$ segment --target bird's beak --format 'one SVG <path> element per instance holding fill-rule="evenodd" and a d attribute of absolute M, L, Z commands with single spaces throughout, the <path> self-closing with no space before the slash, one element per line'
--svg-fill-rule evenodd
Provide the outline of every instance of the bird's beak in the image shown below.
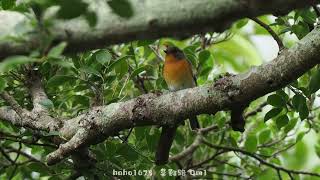
<path fill-rule="evenodd" d="M 167 55 L 168 51 L 168 48 L 169 46 L 166 42 L 164 45 L 165 49 L 163 50 Z"/>

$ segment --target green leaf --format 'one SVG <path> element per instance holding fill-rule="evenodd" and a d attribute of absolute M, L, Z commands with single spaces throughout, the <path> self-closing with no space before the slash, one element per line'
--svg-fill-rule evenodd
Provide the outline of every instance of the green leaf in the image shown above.
<path fill-rule="evenodd" d="M 80 0 L 59 0 L 60 8 L 57 14 L 59 18 L 64 19 L 70 19 L 78 17 L 83 14 L 86 13 L 87 9 L 87 4 Z"/>
<path fill-rule="evenodd" d="M 286 23 L 286 21 L 281 17 L 279 17 L 275 19 L 276 24 L 279 25 L 285 25 Z"/>
<path fill-rule="evenodd" d="M 128 72 L 128 67 L 129 69 L 127 61 L 122 61 L 116 65 L 115 68 L 115 72 L 119 75 L 118 78 L 121 79 L 124 75 L 125 74 Z"/>
<path fill-rule="evenodd" d="M 267 129 L 263 130 L 263 131 L 259 133 L 259 144 L 262 144 L 270 140 L 271 138 L 271 130 Z"/>
<path fill-rule="evenodd" d="M 142 66 L 134 70 L 130 76 L 130 78 L 132 78 L 140 74 L 141 72 L 146 71 L 149 69 L 152 69 L 152 66 L 148 65 L 144 65 L 146 66 Z"/>
<path fill-rule="evenodd" d="M 76 80 L 77 78 L 73 76 L 61 75 L 57 75 L 55 76 L 54 76 L 48 80 L 47 85 L 49 87 L 56 87 L 63 84 L 68 82 L 72 82 Z"/>
<path fill-rule="evenodd" d="M 119 144 L 116 154 L 118 154 L 122 156 L 126 159 L 132 161 L 133 161 L 137 160 L 138 156 L 137 152 L 135 152 L 135 151 L 131 146 L 133 145 L 129 144 L 128 145 L 126 144 L 121 144 L 120 146 Z"/>
<path fill-rule="evenodd" d="M 125 61 L 130 57 L 132 56 L 124 56 L 119 58 L 111 64 L 108 69 L 108 71 L 112 71 L 118 64 L 122 63 L 122 61 Z"/>
<path fill-rule="evenodd" d="M 264 118 L 264 121 L 266 121 L 278 115 L 282 110 L 282 108 L 274 108 L 272 109 L 268 112 L 266 114 Z"/>
<path fill-rule="evenodd" d="M 238 147 L 238 144 L 237 143 L 240 138 L 241 135 L 240 132 L 236 131 L 232 131 L 230 132 L 229 141 L 233 147 Z"/>
<path fill-rule="evenodd" d="M 4 10 L 10 9 L 14 7 L 15 5 L 15 1 L 17 0 L 1 0 L 1 6 L 3 9 Z"/>
<path fill-rule="evenodd" d="M 46 108 L 48 109 L 52 109 L 54 106 L 53 102 L 49 99 L 45 99 L 39 102 L 39 104 L 40 104 Z"/>
<path fill-rule="evenodd" d="M 247 24 L 249 19 L 247 18 L 243 19 L 242 19 L 236 22 L 236 27 L 239 29 L 246 25 Z"/>
<path fill-rule="evenodd" d="M 248 136 L 245 142 L 244 147 L 247 151 L 251 152 L 255 152 L 257 149 L 257 136 L 256 138 L 255 134 L 252 134 L 248 135 Z"/>
<path fill-rule="evenodd" d="M 0 63 L 0 72 L 6 72 L 14 68 L 18 65 L 26 64 L 32 62 L 36 62 L 37 60 L 38 59 L 31 58 L 27 56 L 13 56 L 9 57 L 3 60 L 4 61 Z"/>
<path fill-rule="evenodd" d="M 102 77 L 100 73 L 95 69 L 91 67 L 87 66 L 79 68 L 80 71 L 87 74 L 94 75 L 99 76 L 97 77 Z"/>
<path fill-rule="evenodd" d="M 286 125 L 284 131 L 287 133 L 292 130 L 295 126 L 298 120 L 297 118 L 294 118 L 290 120 L 287 126 Z"/>
<path fill-rule="evenodd" d="M 117 78 L 120 79 L 122 78 L 124 74 L 128 72 L 128 64 L 126 60 L 130 57 L 132 56 L 124 56 L 118 59 L 109 66 L 108 71 L 110 71 L 114 69 L 117 74 L 118 74 Z"/>
<path fill-rule="evenodd" d="M 276 90 L 276 94 L 280 95 L 286 102 L 289 100 L 289 96 L 282 90 L 278 90 L 277 92 Z"/>
<path fill-rule="evenodd" d="M 111 60 L 112 58 L 112 57 L 109 51 L 107 50 L 100 50 L 96 52 L 95 51 L 94 55 L 97 61 L 101 64 L 105 64 Z"/>
<path fill-rule="evenodd" d="M 48 57 L 50 57 L 59 58 L 61 54 L 62 54 L 64 50 L 67 45 L 67 43 L 65 42 L 61 42 L 63 43 L 60 43 L 54 47 L 50 49 L 50 51 L 48 53 Z"/>
<path fill-rule="evenodd" d="M 149 149 L 149 151 L 154 152 L 155 152 L 155 151 L 157 147 L 157 141 L 154 140 L 158 137 L 159 137 L 160 132 L 159 129 L 152 129 L 148 132 L 147 130 L 146 133 L 147 133 L 145 137 L 146 137 L 147 144 Z"/>
<path fill-rule="evenodd" d="M 276 120 L 276 124 L 278 128 L 279 129 L 280 129 L 288 124 L 289 120 L 288 116 L 286 115 L 283 115 L 279 116 Z"/>
<path fill-rule="evenodd" d="M 303 120 L 307 118 L 309 114 L 309 110 L 306 103 L 305 103 L 301 105 L 299 111 L 299 115 L 301 120 Z"/>
<path fill-rule="evenodd" d="M 210 51 L 206 50 L 202 50 L 199 54 L 199 65 L 201 66 L 207 62 L 210 58 L 211 54 Z"/>
<path fill-rule="evenodd" d="M 5 79 L 2 77 L 0 77 L 0 92 L 4 91 L 5 87 L 6 89 L 7 84 L 6 79 Z"/>
<path fill-rule="evenodd" d="M 282 107 L 286 106 L 286 102 L 285 101 L 280 95 L 276 94 L 271 94 L 273 95 L 268 96 L 267 100 L 268 104 L 269 104 L 275 107 Z"/>
<path fill-rule="evenodd" d="M 191 66 L 196 67 L 197 58 L 194 54 L 188 53 L 186 54 L 185 55 L 187 59 L 188 61 L 189 59 L 189 62 L 193 65 Z"/>
<path fill-rule="evenodd" d="M 156 41 L 154 40 L 139 40 L 137 43 L 137 47 L 146 46 L 147 46 L 154 43 Z"/>
<path fill-rule="evenodd" d="M 320 69 L 317 69 L 317 70 L 313 75 L 311 78 L 309 85 L 309 90 L 311 94 L 317 92 L 320 88 Z"/>
<path fill-rule="evenodd" d="M 295 110 L 299 112 L 299 117 L 300 115 L 301 120 L 303 120 L 307 118 L 309 114 L 309 110 L 306 103 L 306 98 L 300 94 L 296 94 L 292 99 L 292 103 Z"/>
<path fill-rule="evenodd" d="M 146 127 L 135 127 L 134 130 L 134 134 L 137 141 L 143 141 L 141 140 L 145 139 L 146 136 L 145 135 Z"/>
<path fill-rule="evenodd" d="M 86 106 L 90 106 L 89 105 L 90 98 L 86 96 L 78 95 L 74 95 L 69 99 L 73 99 L 73 103 L 77 105 L 82 105 L 88 107 Z"/>
<path fill-rule="evenodd" d="M 134 13 L 131 5 L 129 1 L 127 0 L 111 0 L 107 2 L 109 6 L 115 14 L 119 15 L 121 17 L 126 18 L 130 18 Z"/>
<path fill-rule="evenodd" d="M 49 58 L 48 61 L 51 65 L 55 65 L 66 68 L 70 68 L 74 67 L 74 64 L 72 62 L 68 62 L 66 59 L 56 58 Z"/>
<path fill-rule="evenodd" d="M 308 24 L 304 23 L 306 22 L 301 22 L 301 20 L 298 24 L 292 25 L 292 30 L 296 35 L 299 39 L 301 39 L 310 32 L 310 30 Z"/>
<path fill-rule="evenodd" d="M 314 24 L 316 21 L 316 17 L 317 19 L 316 13 L 313 12 L 308 9 L 304 9 L 303 11 L 302 9 L 300 15 L 306 23 L 310 24 Z"/>
<path fill-rule="evenodd" d="M 233 137 L 229 137 L 229 141 L 232 146 L 234 147 L 238 147 L 237 142 Z"/>
<path fill-rule="evenodd" d="M 297 135 L 296 140 L 296 142 L 298 142 L 302 140 L 306 133 L 307 132 L 302 131 L 304 132 L 301 132 Z"/>
<path fill-rule="evenodd" d="M 220 118 L 219 118 L 216 122 L 219 128 L 221 128 L 225 127 L 226 122 L 226 118 L 224 117 Z"/>
<path fill-rule="evenodd" d="M 320 145 L 318 144 L 316 145 L 315 146 L 315 151 L 318 157 L 320 158 Z"/>
<path fill-rule="evenodd" d="M 96 26 L 98 19 L 96 13 L 92 12 L 87 12 L 85 15 L 85 17 L 89 25 L 92 27 Z"/>
<path fill-rule="evenodd" d="M 299 110 L 300 104 L 303 103 L 304 99 L 305 99 L 304 96 L 300 95 L 301 94 L 296 94 L 292 99 L 293 108 L 296 110 Z"/>

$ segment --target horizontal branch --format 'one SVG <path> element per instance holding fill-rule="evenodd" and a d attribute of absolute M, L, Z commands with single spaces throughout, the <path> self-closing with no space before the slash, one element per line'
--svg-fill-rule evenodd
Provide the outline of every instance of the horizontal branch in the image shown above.
<path fill-rule="evenodd" d="M 176 124 L 182 119 L 201 114 L 214 114 L 218 111 L 223 110 L 231 110 L 241 104 L 248 104 L 257 98 L 287 85 L 302 75 L 320 62 L 318 57 L 320 56 L 320 28 L 317 27 L 292 48 L 287 50 L 283 50 L 279 56 L 270 63 L 255 67 L 246 73 L 242 74 L 225 76 L 214 83 L 199 87 L 192 88 L 165 94 L 149 93 L 127 101 L 115 103 L 105 106 L 96 107 L 87 112 L 73 119 L 65 121 L 63 126 L 60 130 L 60 134 L 66 139 L 71 139 L 66 143 L 61 145 L 59 149 L 48 156 L 48 164 L 53 164 L 58 162 L 70 154 L 75 150 L 83 146 L 89 145 L 113 135 L 123 130 L 138 126 L 155 125 L 171 125 Z"/>
<path fill-rule="evenodd" d="M 185 38 L 191 35 L 205 32 L 222 31 L 227 28 L 236 20 L 247 17 L 254 17 L 265 14 L 285 14 L 294 9 L 315 5 L 316 1 L 312 0 L 301 1 L 295 0 L 271 0 L 267 1 L 255 0 L 187 0 L 182 1 L 176 0 L 150 0 L 146 1 L 134 0 L 129 0 L 133 12 L 133 16 L 128 18 L 121 17 L 114 13 L 107 4 L 105 0 L 91 1 L 90 8 L 94 10 L 97 14 L 98 23 L 92 29 L 84 18 L 79 18 L 63 22 L 55 21 L 54 25 L 49 30 L 55 42 L 68 41 L 67 51 L 79 51 L 104 47 L 108 45 L 127 42 L 134 40 L 156 39 L 162 37 L 170 37 Z M 38 48 L 41 43 L 41 33 L 37 33 L 35 27 L 30 25 L 31 20 L 27 18 L 23 15 L 15 12 L 0 11 L 0 24 L 5 24 L 5 26 L 0 26 L 0 39 L 5 39 L 5 37 L 14 35 L 15 29 L 18 25 L 20 29 L 26 30 L 20 36 L 24 37 L 22 41 L 12 41 L 13 38 L 9 38 L 5 41 L 1 40 L 0 45 L 0 57 L 5 57 L 10 55 L 23 54 L 30 52 L 34 49 Z"/>

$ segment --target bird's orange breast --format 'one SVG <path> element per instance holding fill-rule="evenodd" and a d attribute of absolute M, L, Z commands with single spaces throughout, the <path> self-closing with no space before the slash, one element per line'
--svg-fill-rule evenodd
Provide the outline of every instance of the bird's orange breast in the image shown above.
<path fill-rule="evenodd" d="M 190 64 L 187 60 L 178 60 L 171 56 L 172 55 L 167 55 L 165 59 L 165 62 L 163 71 L 163 75 L 166 82 L 170 90 L 174 90 L 174 91 L 182 89 L 194 87 L 195 83 L 193 77 L 192 68 Z"/>

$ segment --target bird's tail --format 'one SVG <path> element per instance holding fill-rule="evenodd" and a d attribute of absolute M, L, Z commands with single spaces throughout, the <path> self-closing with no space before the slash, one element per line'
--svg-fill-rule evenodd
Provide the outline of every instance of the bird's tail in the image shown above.
<path fill-rule="evenodd" d="M 192 130 L 195 130 L 200 128 L 200 125 L 196 116 L 193 116 L 189 118 L 190 126 Z"/>
<path fill-rule="evenodd" d="M 163 126 L 158 144 L 156 155 L 155 159 L 156 159 L 155 163 L 157 164 L 155 165 L 162 165 L 167 163 L 168 162 L 170 149 L 172 145 L 176 133 L 177 127 L 178 126 L 173 127 L 165 126 Z"/>
<path fill-rule="evenodd" d="M 243 114 L 244 108 L 240 107 L 242 108 L 235 109 L 231 111 L 231 123 L 230 123 L 233 130 L 236 131 L 244 132 L 245 128 L 244 130 L 245 124 L 245 120 L 243 116 Z"/>

